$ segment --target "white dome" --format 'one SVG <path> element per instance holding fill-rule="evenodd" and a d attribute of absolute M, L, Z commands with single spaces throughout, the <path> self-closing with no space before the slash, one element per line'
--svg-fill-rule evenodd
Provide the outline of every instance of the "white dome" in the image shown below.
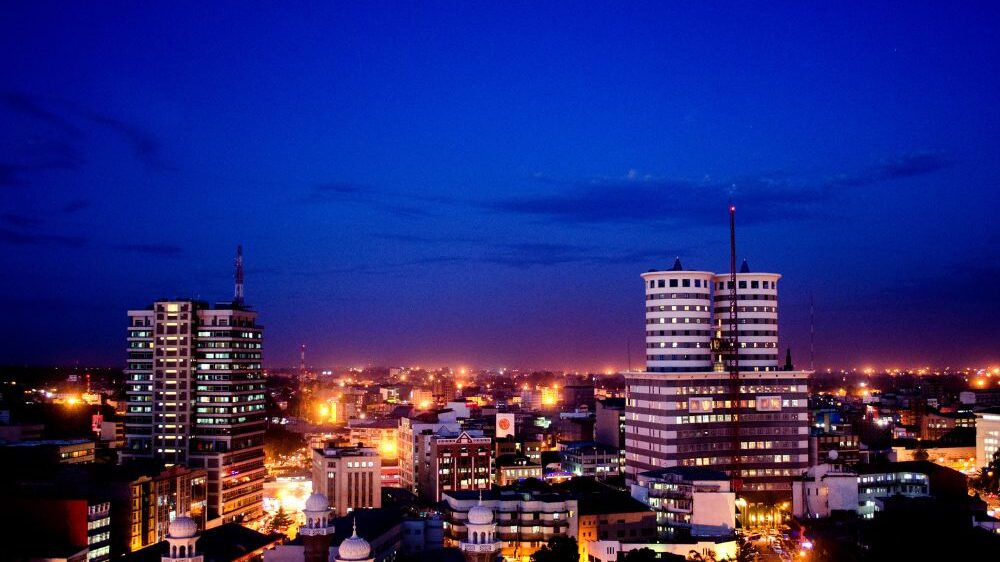
<path fill-rule="evenodd" d="M 471 508 L 468 513 L 468 522 L 472 524 L 481 525 L 485 525 L 493 523 L 493 511 L 487 507 L 480 504 Z"/>
<path fill-rule="evenodd" d="M 306 500 L 305 504 L 304 511 L 309 512 L 324 512 L 329 510 L 329 503 L 327 497 L 319 492 L 314 493 Z"/>
<path fill-rule="evenodd" d="M 353 535 L 342 542 L 338 549 L 337 559 L 341 561 L 363 561 L 369 559 L 371 549 L 369 544 L 365 539 L 358 537 L 355 520 Z"/>
<path fill-rule="evenodd" d="M 190 538 L 196 536 L 198 529 L 197 524 L 192 518 L 185 516 L 176 517 L 169 525 L 168 532 L 170 538 Z"/>

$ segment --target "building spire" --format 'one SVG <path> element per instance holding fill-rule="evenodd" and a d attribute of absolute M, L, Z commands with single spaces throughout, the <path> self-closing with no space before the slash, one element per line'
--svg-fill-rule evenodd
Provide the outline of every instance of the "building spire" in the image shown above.
<path fill-rule="evenodd" d="M 235 281 L 234 298 L 234 304 L 243 304 L 244 300 L 244 277 L 242 251 L 242 245 L 238 245 L 235 260 L 235 272 L 234 277 Z"/>
<path fill-rule="evenodd" d="M 352 538 L 356 538 L 358 537 L 357 532 L 357 524 L 356 515 L 353 519 L 353 533 Z"/>

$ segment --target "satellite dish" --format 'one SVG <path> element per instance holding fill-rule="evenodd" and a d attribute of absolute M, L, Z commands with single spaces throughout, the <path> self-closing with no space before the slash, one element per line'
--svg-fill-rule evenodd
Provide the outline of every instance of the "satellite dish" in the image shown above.
<path fill-rule="evenodd" d="M 838 451 L 836 450 L 831 450 L 828 452 L 828 456 L 829 460 L 834 461 L 838 459 Z"/>

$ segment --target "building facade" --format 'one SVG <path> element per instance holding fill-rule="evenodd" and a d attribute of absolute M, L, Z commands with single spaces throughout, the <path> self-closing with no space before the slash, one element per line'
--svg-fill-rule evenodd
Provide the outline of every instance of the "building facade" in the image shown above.
<path fill-rule="evenodd" d="M 656 514 L 657 537 L 671 541 L 694 538 L 731 538 L 735 531 L 736 498 L 726 474 L 710 469 L 686 467 L 676 467 L 643 472 L 638 475 L 637 482 L 631 486 L 632 496 L 652 509 Z"/>
<path fill-rule="evenodd" d="M 523 492 L 488 490 L 480 493 L 471 491 L 447 492 L 443 494 L 443 511 L 445 522 L 444 546 L 460 548 L 461 543 L 467 540 L 469 528 L 469 512 L 480 505 L 492 511 L 496 527 L 496 537 L 500 542 L 500 553 L 506 560 L 530 560 L 530 556 L 555 536 L 568 537 L 578 537 L 578 500 L 567 495 L 538 492 Z"/>
<path fill-rule="evenodd" d="M 419 487 L 422 479 L 420 472 L 423 468 L 429 466 L 429 440 L 437 432 L 442 430 L 457 432 L 461 429 L 456 413 L 451 411 L 436 413 L 425 413 L 417 416 L 401 418 L 399 422 L 397 452 L 399 460 L 399 474 L 400 486 L 414 493 L 420 493 Z"/>
<path fill-rule="evenodd" d="M 561 469 L 566 472 L 575 474 L 577 476 L 593 477 L 601 479 L 620 475 L 622 467 L 619 451 L 616 447 L 592 442 L 559 442 L 557 446 L 561 457 Z"/>
<path fill-rule="evenodd" d="M 424 499 L 435 502 L 442 501 L 442 494 L 451 491 L 474 490 L 485 490 L 490 488 L 493 475 L 492 438 L 483 436 L 480 432 L 462 431 L 456 434 L 443 432 L 434 435 L 424 443 L 428 450 L 425 455 L 422 450 L 419 454 L 427 459 L 427 466 L 421 471 L 422 479 L 420 487 L 420 494 Z"/>
<path fill-rule="evenodd" d="M 223 522 L 257 519 L 262 513 L 262 492 L 265 473 L 263 449 L 264 421 L 264 383 L 261 362 L 263 328 L 256 321 L 257 314 L 239 302 L 219 304 L 214 307 L 197 300 L 165 300 L 155 302 L 149 309 L 129 311 L 125 433 L 126 445 L 122 452 L 123 460 L 147 458 L 204 469 L 208 472 L 208 504 L 211 518 L 221 518 Z"/>
<path fill-rule="evenodd" d="M 328 500 L 335 516 L 342 516 L 358 508 L 381 508 L 381 459 L 376 449 L 372 447 L 326 447 L 313 450 L 313 490 L 323 494 Z"/>
<path fill-rule="evenodd" d="M 1000 408 L 995 407 L 976 413 L 976 467 L 981 468 L 990 464 L 1000 449 Z"/>
<path fill-rule="evenodd" d="M 625 408 L 625 470 L 628 481 L 634 483 L 641 472 L 670 467 L 710 467 L 727 473 L 742 494 L 774 492 L 791 497 L 791 479 L 809 465 L 808 371 L 779 370 L 777 346 L 777 273 L 751 273 L 746 263 L 736 277 L 736 303 L 731 303 L 731 276 L 682 269 L 679 259 L 669 271 L 652 271 L 642 274 L 645 289 L 647 366 L 645 372 L 627 374 L 627 400 Z M 739 344 L 735 353 L 724 349 L 731 336 L 729 324 L 731 309 L 736 309 Z M 739 379 L 734 385 L 726 365 L 738 357 Z"/>

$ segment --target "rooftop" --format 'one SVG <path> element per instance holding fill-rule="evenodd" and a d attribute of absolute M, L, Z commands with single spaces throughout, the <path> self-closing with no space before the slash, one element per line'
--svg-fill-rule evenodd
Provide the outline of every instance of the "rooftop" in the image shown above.
<path fill-rule="evenodd" d="M 727 481 L 731 479 L 723 472 L 701 467 L 690 467 L 682 466 L 657 469 L 640 473 L 640 475 L 653 478 L 669 474 L 678 475 L 689 481 Z"/>
<path fill-rule="evenodd" d="M 598 515 L 618 513 L 654 513 L 649 507 L 624 492 L 611 492 L 598 494 L 587 494 L 582 496 L 579 501 L 579 511 L 581 515 Z"/>
<path fill-rule="evenodd" d="M 250 553 L 282 541 L 282 535 L 266 535 L 234 523 L 229 523 L 202 532 L 196 546 L 199 552 L 203 554 L 205 562 L 231 562 L 245 558 Z M 122 556 L 119 560 L 123 562 L 161 562 L 162 558 L 167 552 L 169 542 L 165 540 L 155 544 Z"/>

